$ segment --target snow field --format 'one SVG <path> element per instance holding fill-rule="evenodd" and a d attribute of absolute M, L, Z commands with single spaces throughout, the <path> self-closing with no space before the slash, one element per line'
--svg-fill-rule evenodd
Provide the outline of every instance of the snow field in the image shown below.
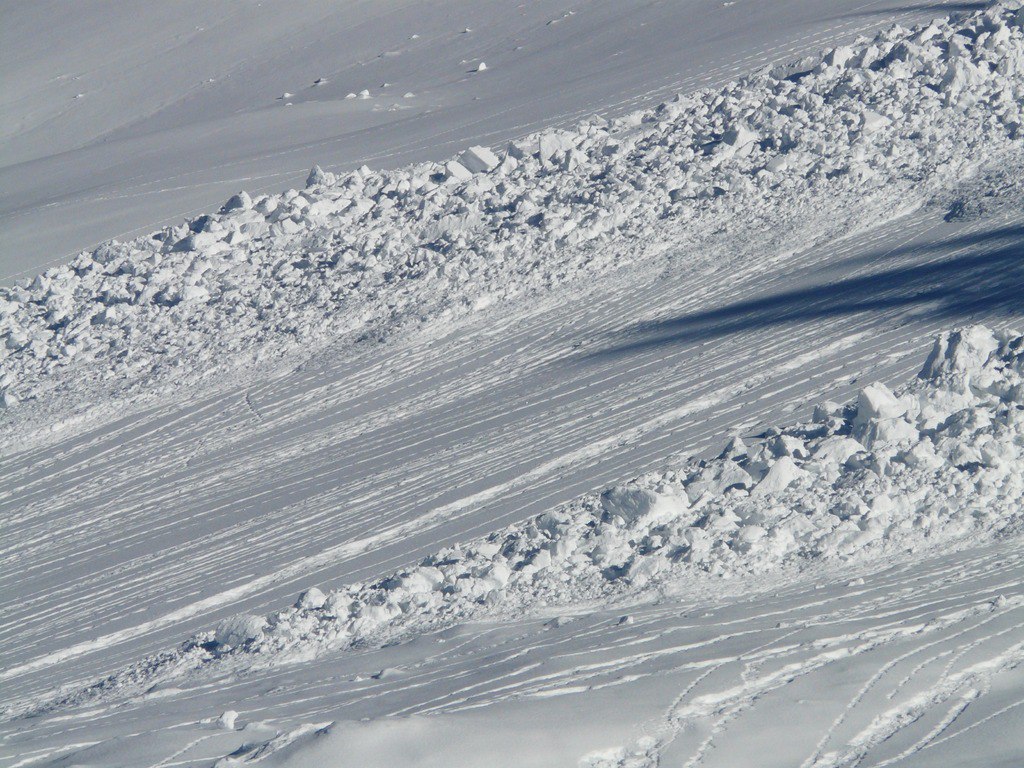
<path fill-rule="evenodd" d="M 698 243 L 724 229 L 752 224 L 827 232 L 864 226 L 882 216 L 926 203 L 978 167 L 1005 155 L 1019 159 L 1024 81 L 1024 36 L 1020 12 L 1002 6 L 908 30 L 898 26 L 800 65 L 774 69 L 716 90 L 706 90 L 609 123 L 597 117 L 570 131 L 549 131 L 512 144 L 500 152 L 476 146 L 443 164 L 422 164 L 384 173 L 365 168 L 338 176 L 314 168 L 306 189 L 253 197 L 242 191 L 217 212 L 127 243 L 112 242 L 14 288 L 0 290 L 0 398 L 9 418 L 28 424 L 114 396 L 131 399 L 251 362 L 321 347 L 343 338 L 377 337 L 412 323 L 449 320 L 501 300 L 573 280 L 591 279 L 619 263 L 613 244 L 642 241 L 654 252 L 665 241 Z"/>
<path fill-rule="evenodd" d="M 817 407 L 812 422 L 775 430 L 750 447 L 733 438 L 720 457 L 646 475 L 572 502 L 482 538 L 439 551 L 416 565 L 370 583 L 357 583 L 326 594 L 314 586 L 303 593 L 294 606 L 265 617 L 240 615 L 168 652 L 148 659 L 83 690 L 65 692 L 41 707 L 120 697 L 185 677 L 216 675 L 310 659 L 330 649 L 373 647 L 467 621 L 612 600 L 645 601 L 687 585 L 828 563 L 850 563 L 898 553 L 917 553 L 1020 532 L 1024 481 L 1017 470 L 1024 445 L 1024 336 L 975 326 L 941 335 L 918 379 L 895 393 L 877 382 L 862 389 L 855 404 L 843 407 L 827 402 Z M 25 714 L 14 707 L 6 716 Z"/>

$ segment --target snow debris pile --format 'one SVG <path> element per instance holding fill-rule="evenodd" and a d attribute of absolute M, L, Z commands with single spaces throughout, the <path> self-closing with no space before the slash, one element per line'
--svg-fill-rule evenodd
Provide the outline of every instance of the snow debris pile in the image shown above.
<path fill-rule="evenodd" d="M 497 300 L 616 267 L 645 254 L 643 243 L 697 244 L 721 231 L 754 226 L 773 233 L 801 229 L 826 237 L 839 226 L 865 224 L 898 207 L 923 203 L 980 165 L 1020 151 L 1024 74 L 1024 35 L 1020 15 L 1004 5 L 908 30 L 897 26 L 799 67 L 779 68 L 611 121 L 593 118 L 568 131 L 550 131 L 515 142 L 500 152 L 474 146 L 452 160 L 381 172 L 364 168 L 337 176 L 314 167 L 305 189 L 255 197 L 241 191 L 216 212 L 126 243 L 111 242 L 11 289 L 0 289 L 0 406 L 88 403 L 90 386 L 106 386 L 128 397 L 167 382 L 360 335 L 385 333 L 407 323 L 450 318 Z M 612 237 L 618 247 L 593 248 Z"/>
<path fill-rule="evenodd" d="M 810 561 L 855 559 L 1017 529 L 1024 517 L 1024 336 L 974 327 L 941 335 L 916 382 L 896 394 L 879 382 L 862 389 L 855 404 L 843 407 L 828 402 L 816 407 L 812 422 L 774 431 L 750 447 L 735 437 L 718 458 L 643 476 L 553 510 L 469 544 L 446 549 L 376 583 L 353 585 L 327 595 L 314 588 L 303 594 L 294 607 L 260 620 L 260 634 L 244 646 L 251 649 L 286 647 L 298 639 L 323 638 L 331 644 L 360 642 L 407 622 L 449 623 L 495 606 L 518 608 L 566 603 L 656 587 L 701 572 L 724 577 L 760 573 Z M 216 632 L 236 636 L 237 617 Z"/>
<path fill-rule="evenodd" d="M 1019 532 L 1024 515 L 1024 336 L 975 326 L 941 335 L 917 380 L 896 393 L 877 382 L 862 389 L 854 405 L 819 404 L 811 422 L 774 430 L 749 447 L 734 437 L 719 457 L 648 475 L 582 498 L 477 540 L 437 552 L 416 565 L 369 584 L 353 584 L 327 594 L 314 587 L 303 593 L 294 606 L 266 617 L 242 616 L 225 620 L 214 632 L 197 636 L 179 648 L 109 678 L 79 697 L 133 689 L 215 662 L 238 669 L 350 646 L 371 646 L 488 615 L 504 615 L 584 601 L 647 597 L 687 584 L 699 589 L 704 579 L 760 574 L 827 561 L 846 562 Z"/>

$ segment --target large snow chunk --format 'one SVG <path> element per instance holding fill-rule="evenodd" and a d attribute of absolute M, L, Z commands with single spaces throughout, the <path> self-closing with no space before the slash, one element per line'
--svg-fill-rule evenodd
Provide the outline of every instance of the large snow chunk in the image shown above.
<path fill-rule="evenodd" d="M 468 170 L 472 173 L 485 173 L 496 167 L 500 161 L 496 154 L 486 147 L 480 146 L 473 146 L 462 153 L 459 158 L 459 162 Z"/>
<path fill-rule="evenodd" d="M 226 213 L 237 210 L 247 210 L 252 208 L 253 204 L 251 196 L 246 191 L 242 191 L 233 196 L 226 202 L 222 208 L 222 212 Z"/>
<path fill-rule="evenodd" d="M 806 476 L 807 472 L 798 467 L 792 458 L 785 456 L 776 461 L 770 468 L 762 480 L 751 493 L 757 496 L 772 494 L 777 494 L 784 490 L 794 482 Z"/>
<path fill-rule="evenodd" d="M 650 525 L 661 524 L 678 516 L 688 508 L 688 503 L 678 496 L 658 493 L 631 483 L 611 488 L 601 495 L 601 505 L 608 518 L 619 516 L 627 523 L 641 520 Z"/>
<path fill-rule="evenodd" d="M 882 419 L 893 419 L 901 417 L 906 413 L 906 406 L 897 399 L 890 389 L 881 383 L 876 382 L 862 389 L 858 398 L 857 414 L 853 426 L 858 427 L 866 425 L 872 421 Z"/>
<path fill-rule="evenodd" d="M 321 590 L 316 587 L 311 587 L 302 593 L 295 604 L 297 608 L 311 610 L 321 608 L 326 603 L 327 597 Z"/>
<path fill-rule="evenodd" d="M 745 125 L 738 125 L 724 132 L 722 142 L 738 151 L 751 146 L 759 138 L 757 134 Z"/>
<path fill-rule="evenodd" d="M 248 615 L 238 615 L 222 621 L 217 627 L 215 633 L 215 640 L 217 644 L 228 648 L 238 647 L 252 641 L 257 641 L 262 639 L 267 623 L 263 617 Z"/>
<path fill-rule="evenodd" d="M 572 137 L 559 132 L 549 132 L 540 136 L 538 142 L 538 150 L 541 161 L 548 161 L 557 155 L 568 151 L 575 148 L 576 144 Z"/>
<path fill-rule="evenodd" d="M 334 174 L 323 171 L 318 165 L 314 165 L 310 171 L 306 181 L 306 188 L 321 186 L 327 186 L 332 185 L 336 182 L 336 178 Z"/>
<path fill-rule="evenodd" d="M 473 173 L 457 160 L 450 160 L 445 165 L 445 174 L 447 179 L 458 181 L 467 181 L 473 177 Z"/>
<path fill-rule="evenodd" d="M 891 119 L 886 116 L 869 109 L 865 109 L 861 116 L 862 132 L 866 134 L 872 133 L 886 127 L 891 124 Z"/>
<path fill-rule="evenodd" d="M 980 326 L 970 327 L 942 333 L 936 340 L 932 350 L 920 374 L 921 379 L 936 380 L 947 376 L 960 375 L 981 369 L 990 357 L 999 347 L 998 339 L 990 329 Z"/>
<path fill-rule="evenodd" d="M 824 61 L 827 65 L 839 68 L 845 68 L 846 64 L 854 57 L 854 50 L 849 46 L 840 46 L 825 54 Z"/>
<path fill-rule="evenodd" d="M 686 489 L 689 500 L 693 503 L 706 494 L 712 496 L 719 496 L 730 488 L 750 488 L 754 482 L 752 477 L 734 461 L 716 461 L 703 468 L 695 479 L 687 484 Z"/>

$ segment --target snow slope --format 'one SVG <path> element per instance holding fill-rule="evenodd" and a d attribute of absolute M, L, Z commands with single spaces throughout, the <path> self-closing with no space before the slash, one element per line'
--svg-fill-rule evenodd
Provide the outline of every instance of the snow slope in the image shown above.
<path fill-rule="evenodd" d="M 980 170 L 1001 169 L 1003 186 L 1018 183 L 1024 77 L 1024 33 L 1016 22 L 979 14 L 967 27 L 933 24 L 911 33 L 897 26 L 869 41 L 710 90 L 615 120 L 588 119 L 572 132 L 550 131 L 511 144 L 500 156 L 483 147 L 472 147 L 444 164 L 426 163 L 385 173 L 363 168 L 340 177 L 314 169 L 304 190 L 256 197 L 240 192 L 214 213 L 124 244 L 109 244 L 0 294 L 0 354 L 6 359 L 0 394 L 7 406 L 29 401 L 11 416 L 18 422 L 39 408 L 48 420 L 57 401 L 63 411 L 92 399 L 110 401 L 122 393 L 105 391 L 97 398 L 95 381 L 112 379 L 130 395 L 172 382 L 189 383 L 182 362 L 202 376 L 251 358 L 300 348 L 305 354 L 345 336 L 383 335 L 405 325 L 455 318 L 472 310 L 597 276 L 621 264 L 625 247 L 634 263 L 674 243 L 701 250 L 717 246 L 720 229 L 772 232 L 803 227 L 781 250 L 826 232 L 841 234 L 888 216 L 924 205 Z"/>
<path fill-rule="evenodd" d="M 568 124 L 593 111 L 620 113 L 705 84 L 718 84 L 768 61 L 792 58 L 834 40 L 902 20 L 919 20 L 951 8 L 978 7 L 980 3 L 860 0 L 744 2 L 621 0 L 532 0 L 529 4 L 451 0 L 381 0 L 342 3 L 175 0 L 175 4 L 85 0 L 70 4 L 49 0 L 27 3 L 8 0 L 0 5 L 0 73 L 0 285 L 68 260 L 77 251 L 113 237 L 137 235 L 213 207 L 240 188 L 271 192 L 301 182 L 312 163 L 348 169 L 365 163 L 393 167 L 413 161 L 438 160 L 471 143 L 497 143 L 546 126 Z M 482 59 L 487 73 L 472 73 Z"/>
<path fill-rule="evenodd" d="M 857 413 L 823 409 L 815 427 L 770 434 L 768 426 L 812 419 L 811 402 L 850 399 L 876 379 L 899 385 L 920 368 L 937 331 L 979 320 L 1003 330 L 1019 318 L 1023 243 L 1020 15 L 1003 8 L 880 37 L 612 122 L 540 134 L 492 160 L 477 149 L 454 164 L 339 175 L 315 173 L 306 191 L 231 201 L 224 211 L 125 245 L 106 247 L 4 294 L 5 391 L 0 592 L 4 762 L 209 765 L 217 759 L 363 764 L 447 760 L 468 731 L 489 734 L 457 757 L 467 765 L 495 743 L 521 764 L 588 759 L 591 765 L 752 763 L 771 741 L 774 764 L 911 764 L 934 757 L 1013 761 L 1021 744 L 991 734 L 1011 732 L 1017 716 L 1020 577 L 1015 416 L 1016 341 L 1004 331 L 972 333 L 956 377 L 935 370 L 896 406 L 881 387 L 868 388 Z M 530 591 L 526 575 L 548 538 L 585 543 L 540 579 L 548 592 Z M 467 589 L 448 594 L 412 564 L 440 556 Z M 743 435 L 748 451 L 701 469 L 680 457 L 717 455 L 732 435 Z M 952 528 L 935 516 L 940 475 L 953 486 Z M 282 609 L 313 583 L 336 594 L 328 615 L 313 591 L 299 610 Z M 709 536 L 704 556 L 661 563 L 660 549 L 696 551 L 697 529 Z M 809 532 L 765 503 L 808 504 Z M 751 494 L 713 486 L 715 471 L 734 467 Z M 576 498 L 646 472 L 649 487 Z M 587 233 L 588 216 L 622 206 L 623 220 Z M 213 632 L 220 644 L 176 650 L 187 636 Z M 883 490 L 896 494 L 896 508 L 863 510 Z M 853 503 L 840 523 L 813 505 Z M 698 517 L 700 505 L 729 511 L 719 526 Z M 684 516 L 672 530 L 653 530 L 662 511 Z M 430 731 L 431 754 L 408 755 Z M 563 504 L 564 518 L 528 521 Z M 231 616 L 274 616 L 274 627 Z M 689 492 L 710 479 L 709 496 Z"/>
<path fill-rule="evenodd" d="M 441 552 L 420 566 L 367 586 L 332 593 L 305 592 L 295 607 L 262 620 L 225 620 L 215 633 L 57 701 L 41 702 L 32 717 L 12 720 L 7 745 L 32 763 L 66 754 L 57 764 L 165 765 L 239 764 L 373 766 L 395 765 L 920 765 L 1011 764 L 1019 755 L 1020 662 L 1024 656 L 1024 594 L 1019 465 L 1024 337 L 974 328 L 940 337 L 918 380 L 899 397 L 872 383 L 843 417 L 830 405 L 817 410 L 812 424 L 785 430 L 746 452 L 733 443 L 723 458 L 620 486 L 492 536 Z M 804 577 L 771 576 L 788 554 L 804 561 Z M 658 585 L 661 598 L 654 606 L 635 591 L 650 589 L 667 568 L 677 571 Z M 723 491 L 721 478 L 742 472 L 748 478 Z M 742 575 L 750 567 L 762 573 L 757 584 Z M 788 488 L 778 480 L 784 467 L 791 477 Z M 407 621 L 425 622 L 410 635 Z"/>

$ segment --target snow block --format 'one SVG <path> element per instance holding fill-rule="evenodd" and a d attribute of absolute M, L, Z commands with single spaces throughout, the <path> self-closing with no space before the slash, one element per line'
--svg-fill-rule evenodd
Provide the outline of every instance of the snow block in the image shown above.
<path fill-rule="evenodd" d="M 660 494 L 634 484 L 612 487 L 601 495 L 602 509 L 609 518 L 620 517 L 628 524 L 642 519 L 651 524 L 659 524 L 679 515 L 689 506 L 682 498 Z"/>
<path fill-rule="evenodd" d="M 752 492 L 754 496 L 773 495 L 778 494 L 799 479 L 808 475 L 805 471 L 798 467 L 792 458 L 785 456 L 776 461 L 769 469 L 765 476 Z"/>
<path fill-rule="evenodd" d="M 473 177 L 473 173 L 457 160 L 451 160 L 445 164 L 445 174 L 447 179 L 457 181 L 468 181 Z"/>
<path fill-rule="evenodd" d="M 869 134 L 875 132 L 891 124 L 891 120 L 887 117 L 867 108 L 861 116 L 862 133 Z"/>
<path fill-rule="evenodd" d="M 224 205 L 221 209 L 222 213 L 226 213 L 238 210 L 248 210 L 252 208 L 253 202 L 249 194 L 244 191 L 242 191 L 231 197 Z"/>
<path fill-rule="evenodd" d="M 334 174 L 328 173 L 322 170 L 318 165 L 314 165 L 309 174 L 306 181 L 306 189 L 318 186 L 329 186 L 334 184 L 336 180 Z"/>
<path fill-rule="evenodd" d="M 299 608 L 316 610 L 323 607 L 326 602 L 326 596 L 321 590 L 316 587 L 312 587 L 301 594 L 295 604 Z"/>
<path fill-rule="evenodd" d="M 237 647 L 253 641 L 261 640 L 267 623 L 265 618 L 251 615 L 240 615 L 222 621 L 217 627 L 215 633 L 215 640 L 218 645 L 230 648 Z"/>
<path fill-rule="evenodd" d="M 472 173 L 485 173 L 496 167 L 500 161 L 498 157 L 488 148 L 480 146 L 473 146 L 462 153 L 459 157 L 459 162 L 468 170 Z"/>
<path fill-rule="evenodd" d="M 897 399 L 889 388 L 883 384 L 876 382 L 862 389 L 859 394 L 858 399 L 857 415 L 854 421 L 854 426 L 861 426 L 878 419 L 894 419 L 903 416 L 906 412 L 906 406 Z"/>
<path fill-rule="evenodd" d="M 999 347 L 998 339 L 990 329 L 978 326 L 943 333 L 937 338 L 920 374 L 921 379 L 937 380 L 947 376 L 960 375 L 981 368 Z"/>

